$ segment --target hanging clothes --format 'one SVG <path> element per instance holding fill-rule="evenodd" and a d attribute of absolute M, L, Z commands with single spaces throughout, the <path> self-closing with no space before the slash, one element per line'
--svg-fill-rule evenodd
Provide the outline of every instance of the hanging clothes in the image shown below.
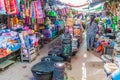
<path fill-rule="evenodd" d="M 5 5 L 4 0 L 0 0 L 0 14 L 6 14 Z"/>
<path fill-rule="evenodd" d="M 24 0 L 20 0 L 20 7 L 21 11 L 20 14 L 22 18 L 25 18 L 25 7 Z"/>
<path fill-rule="evenodd" d="M 33 2 L 34 10 L 34 17 L 36 20 L 37 16 L 37 11 L 36 7 L 37 9 L 37 5 L 36 1 Z"/>
<path fill-rule="evenodd" d="M 4 0 L 5 2 L 6 10 L 7 14 L 17 14 L 18 12 L 16 2 L 16 0 Z"/>
<path fill-rule="evenodd" d="M 16 3 L 18 11 L 18 12 L 22 11 L 20 9 L 20 0 L 16 0 Z"/>
<path fill-rule="evenodd" d="M 9 8 L 10 4 L 9 0 L 4 0 L 5 4 L 6 13 L 8 13 L 6 14 L 10 13 L 10 6 Z"/>
<path fill-rule="evenodd" d="M 44 18 L 43 13 L 41 5 L 41 2 L 38 0 L 37 0 L 36 4 L 37 8 L 36 6 L 37 16 L 37 18 L 43 18 L 43 16 Z"/>

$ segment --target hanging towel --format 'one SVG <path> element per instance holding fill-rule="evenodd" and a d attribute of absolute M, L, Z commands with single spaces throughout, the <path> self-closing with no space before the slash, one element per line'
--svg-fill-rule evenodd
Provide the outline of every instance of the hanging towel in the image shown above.
<path fill-rule="evenodd" d="M 5 5 L 4 0 L 0 0 L 0 14 L 6 14 Z"/>
<path fill-rule="evenodd" d="M 9 8 L 10 4 L 9 0 L 4 0 L 6 12 L 7 14 L 10 13 L 10 6 Z"/>
<path fill-rule="evenodd" d="M 37 5 L 36 10 L 37 14 L 37 18 L 43 18 L 43 13 L 41 5 L 41 2 L 38 0 L 36 2 L 36 7 Z"/>
<path fill-rule="evenodd" d="M 17 5 L 16 4 L 16 0 L 9 0 L 10 4 L 10 13 L 7 14 L 17 14 L 18 12 Z"/>
<path fill-rule="evenodd" d="M 35 1 L 33 2 L 34 10 L 34 18 L 37 18 L 37 8 L 36 10 L 37 6 L 37 1 Z"/>
<path fill-rule="evenodd" d="M 21 10 L 20 14 L 22 18 L 25 18 L 25 9 L 24 0 L 20 0 L 20 10 Z"/>
<path fill-rule="evenodd" d="M 16 0 L 16 3 L 18 11 L 18 12 L 22 11 L 20 9 L 20 0 Z"/>

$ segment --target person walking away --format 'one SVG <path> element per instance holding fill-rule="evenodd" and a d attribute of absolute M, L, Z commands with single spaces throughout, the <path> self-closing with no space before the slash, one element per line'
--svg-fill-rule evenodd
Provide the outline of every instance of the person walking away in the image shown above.
<path fill-rule="evenodd" d="M 87 46 L 87 51 L 91 50 L 89 49 L 93 50 L 94 45 L 94 41 L 97 31 L 98 30 L 97 25 L 94 21 L 95 20 L 95 16 L 93 15 L 91 15 L 90 20 L 87 24 L 86 27 L 86 32 Z"/>

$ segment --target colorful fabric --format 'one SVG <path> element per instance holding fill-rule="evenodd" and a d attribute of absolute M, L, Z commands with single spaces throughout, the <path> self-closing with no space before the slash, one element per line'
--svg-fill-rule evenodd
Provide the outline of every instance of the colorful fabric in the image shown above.
<path fill-rule="evenodd" d="M 34 18 L 34 3 L 32 1 L 32 5 L 31 8 L 32 8 L 31 10 L 32 14 L 31 12 L 31 17 Z"/>
<path fill-rule="evenodd" d="M 18 24 L 18 18 L 14 17 L 13 20 L 13 24 Z"/>
<path fill-rule="evenodd" d="M 18 12 L 22 11 L 20 9 L 20 0 L 16 0 L 16 3 L 18 11 Z"/>
<path fill-rule="evenodd" d="M 8 13 L 6 14 L 10 13 L 10 8 L 7 6 L 10 6 L 10 4 L 9 0 L 4 0 L 5 4 L 6 13 Z"/>
<path fill-rule="evenodd" d="M 22 18 L 25 18 L 25 10 L 24 1 L 22 0 L 20 0 L 20 10 L 21 10 L 20 14 Z"/>
<path fill-rule="evenodd" d="M 41 4 L 39 0 L 37 0 L 36 4 L 37 8 L 36 6 L 37 16 L 37 18 L 43 18 L 43 14 Z"/>
<path fill-rule="evenodd" d="M 37 1 L 35 1 L 33 2 L 34 10 L 34 18 L 37 18 L 37 8 L 36 10 L 37 6 Z"/>
<path fill-rule="evenodd" d="M 13 26 L 13 18 L 10 18 L 10 26 Z"/>
<path fill-rule="evenodd" d="M 16 2 L 16 0 L 4 0 L 5 2 L 6 10 L 7 14 L 17 14 L 18 12 Z"/>
<path fill-rule="evenodd" d="M 72 18 L 67 18 L 66 23 L 67 26 L 73 26 L 74 22 L 74 19 Z"/>
<path fill-rule="evenodd" d="M 0 0 L 0 14 L 6 14 L 5 5 L 4 0 Z"/>
<path fill-rule="evenodd" d="M 75 36 L 79 36 L 80 34 L 80 29 L 74 29 L 74 34 Z"/>
<path fill-rule="evenodd" d="M 29 9 L 27 7 L 25 11 L 25 16 L 29 17 L 27 16 L 29 16 Z"/>
<path fill-rule="evenodd" d="M 18 12 L 16 2 L 16 0 L 10 0 L 10 13 L 8 14 L 17 14 Z"/>
<path fill-rule="evenodd" d="M 42 18 L 37 18 L 37 23 L 43 24 L 44 23 L 44 19 Z"/>

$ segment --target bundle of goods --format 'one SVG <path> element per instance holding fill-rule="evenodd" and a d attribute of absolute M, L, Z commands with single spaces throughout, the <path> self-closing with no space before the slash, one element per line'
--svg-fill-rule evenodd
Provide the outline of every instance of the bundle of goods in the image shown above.
<path fill-rule="evenodd" d="M 48 10 L 46 11 L 47 13 L 48 18 L 49 17 L 52 22 L 54 22 L 56 19 L 57 13 L 53 10 Z"/>
<path fill-rule="evenodd" d="M 120 70 L 118 69 L 112 73 L 111 78 L 113 80 L 119 80 L 120 78 Z"/>
<path fill-rule="evenodd" d="M 68 8 L 66 7 L 67 8 L 58 9 L 58 14 L 64 16 L 66 16 L 69 12 Z"/>
<path fill-rule="evenodd" d="M 79 46 L 78 41 L 78 39 L 76 38 L 72 38 L 72 51 L 73 53 L 78 51 Z"/>
<path fill-rule="evenodd" d="M 19 34 L 21 41 L 21 43 L 26 45 L 26 48 L 29 48 L 34 46 L 38 46 L 38 40 L 34 30 L 29 29 L 28 27 L 24 27 L 22 32 Z"/>
<path fill-rule="evenodd" d="M 114 33 L 107 33 L 109 34 L 105 34 L 104 36 L 109 38 L 110 39 L 116 39 L 116 37 Z"/>
<path fill-rule="evenodd" d="M 117 68 L 116 64 L 112 63 L 105 63 L 104 65 L 104 69 L 107 74 L 107 76 L 108 76 L 114 72 L 116 70 L 118 70 L 118 66 Z"/>
<path fill-rule="evenodd" d="M 66 56 L 71 56 L 72 50 L 72 38 L 70 34 L 68 33 L 64 34 L 63 33 L 61 40 L 62 38 L 62 41 L 63 53 L 64 58 L 65 56 L 68 57 Z"/>
<path fill-rule="evenodd" d="M 73 29 L 74 27 L 74 33 L 73 31 L 74 36 L 80 36 L 80 26 L 81 28 L 80 24 L 76 23 L 75 22 Z"/>
<path fill-rule="evenodd" d="M 105 47 L 114 47 L 114 43 L 115 44 L 113 40 L 109 39 L 108 37 L 102 36 L 98 39 L 96 46 L 96 50 L 97 52 L 101 52 L 104 48 Z"/>
<path fill-rule="evenodd" d="M 55 26 L 56 30 L 56 31 L 58 34 L 59 36 L 60 30 L 61 32 L 64 28 L 63 21 L 61 20 L 57 20 L 53 22 Z"/>
<path fill-rule="evenodd" d="M 116 43 L 114 47 L 114 54 L 120 54 L 120 44 Z"/>
<path fill-rule="evenodd" d="M 22 53 L 23 53 L 25 57 L 29 57 L 29 49 L 33 48 L 34 47 L 38 46 L 38 40 L 36 36 L 36 34 L 34 34 L 34 31 L 29 29 L 25 29 L 27 30 L 23 29 L 25 30 L 20 33 L 19 34 L 21 42 L 21 47 Z"/>
<path fill-rule="evenodd" d="M 114 62 L 120 69 L 120 55 L 115 55 L 114 58 Z"/>
<path fill-rule="evenodd" d="M 0 58 L 2 58 L 17 50 L 20 48 L 20 42 L 17 32 L 12 31 L 8 30 L 1 30 L 0 33 L 1 33 L 0 40 L 1 41 L 0 44 Z"/>
<path fill-rule="evenodd" d="M 120 33 L 117 33 L 115 43 L 114 49 L 114 53 L 115 55 L 119 55 L 120 53 Z"/>
<path fill-rule="evenodd" d="M 67 26 L 73 27 L 74 23 L 74 19 L 69 17 L 67 17 L 66 23 L 66 27 Z"/>
<path fill-rule="evenodd" d="M 42 33 L 44 36 L 44 40 L 49 42 L 50 41 L 54 38 L 56 38 L 57 34 L 57 30 L 59 30 L 56 28 L 60 26 L 56 24 L 52 24 L 51 20 L 47 17 L 45 21 L 45 27 L 42 31 Z M 55 20 L 54 23 L 56 22 Z"/>
<path fill-rule="evenodd" d="M 56 38 L 57 34 L 56 36 L 56 32 L 57 32 L 54 24 L 51 26 L 53 26 L 51 30 L 52 34 L 52 38 Z"/>
<path fill-rule="evenodd" d="M 112 40 L 106 37 L 103 37 L 99 38 L 99 39 L 96 44 L 98 44 L 96 46 L 96 50 L 98 53 L 99 51 L 102 56 L 101 57 L 103 61 L 103 62 L 107 62 L 105 61 L 110 62 L 113 60 L 113 56 L 112 58 L 113 54 L 114 46 L 115 42 Z"/>

